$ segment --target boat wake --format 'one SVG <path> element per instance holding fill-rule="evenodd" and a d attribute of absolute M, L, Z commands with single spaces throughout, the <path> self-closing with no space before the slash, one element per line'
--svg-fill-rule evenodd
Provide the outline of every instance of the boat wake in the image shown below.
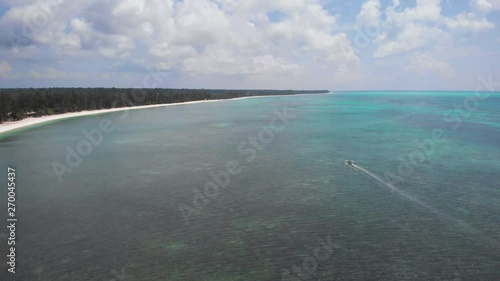
<path fill-rule="evenodd" d="M 464 229 L 476 235 L 484 242 L 490 245 L 494 245 L 495 247 L 500 248 L 500 243 L 494 239 L 487 237 L 483 235 L 478 231 L 469 225 L 462 221 L 454 218 L 449 215 L 442 212 L 419 199 L 413 196 L 398 188 L 392 184 L 384 180 L 375 174 L 368 170 L 360 166 L 355 162 L 351 160 L 346 160 L 344 164 L 351 166 L 356 169 L 362 172 L 371 177 L 387 188 L 403 197 L 412 202 L 429 211 L 442 219 L 452 222 L 460 226 Z"/>

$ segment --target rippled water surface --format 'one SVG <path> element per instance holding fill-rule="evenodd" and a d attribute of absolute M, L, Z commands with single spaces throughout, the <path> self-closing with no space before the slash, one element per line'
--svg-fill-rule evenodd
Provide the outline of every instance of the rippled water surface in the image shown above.
<path fill-rule="evenodd" d="M 500 95 L 496 93 L 473 104 L 474 93 L 351 92 L 328 95 L 269 97 L 136 110 L 69 119 L 3 136 L 0 140 L 1 170 L 6 171 L 7 164 L 17 170 L 17 272 L 13 280 L 290 280 L 375 280 L 500 280 Z M 368 174 L 343 163 L 347 158 L 402 192 L 397 192 Z M 0 236 L 2 259 L 7 251 L 5 239 Z M 455 103 L 465 105 L 463 111 L 453 111 Z M 94 143 L 85 140 L 93 131 Z M 109 131 L 104 133 L 99 127 L 102 122 Z M 8 267 L 3 261 L 1 277 Z M 7 191 L 0 195 L 5 204 Z"/>

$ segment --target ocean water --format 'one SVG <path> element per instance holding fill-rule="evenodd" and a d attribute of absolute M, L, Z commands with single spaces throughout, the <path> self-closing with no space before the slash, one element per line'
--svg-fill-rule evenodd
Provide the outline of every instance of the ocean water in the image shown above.
<path fill-rule="evenodd" d="M 136 110 L 69 119 L 4 135 L 0 137 L 1 172 L 5 184 L 7 165 L 16 168 L 17 260 L 15 275 L 6 272 L 6 228 L 0 231 L 1 280 L 208 280 L 500 280 L 500 94 L 479 95 L 469 92 L 348 92 L 323 95 L 279 96 Z M 346 159 L 353 159 L 359 168 L 343 164 Z M 7 192 L 5 187 L 0 195 L 5 209 Z M 92 144 L 82 131 L 94 132 Z M 2 220 L 6 224 L 6 212 L 2 210 Z"/>

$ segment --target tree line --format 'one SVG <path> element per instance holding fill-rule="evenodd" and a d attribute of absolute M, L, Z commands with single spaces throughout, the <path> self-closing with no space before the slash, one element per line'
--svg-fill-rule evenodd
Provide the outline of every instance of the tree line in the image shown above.
<path fill-rule="evenodd" d="M 20 120 L 29 117 L 35 117 L 87 110 L 95 110 L 124 107 L 146 105 L 174 103 L 201 100 L 226 99 L 249 96 L 283 95 L 325 93 L 329 91 L 323 90 L 306 91 L 288 90 L 218 90 L 196 89 L 168 89 L 106 88 L 20 88 L 16 89 L 0 89 L 0 123 Z"/>

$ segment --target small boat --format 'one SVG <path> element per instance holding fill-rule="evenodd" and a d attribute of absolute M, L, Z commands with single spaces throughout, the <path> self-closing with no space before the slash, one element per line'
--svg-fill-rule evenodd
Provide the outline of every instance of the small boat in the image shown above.
<path fill-rule="evenodd" d="M 345 160 L 345 165 L 353 166 L 352 165 L 356 163 L 352 160 Z"/>

